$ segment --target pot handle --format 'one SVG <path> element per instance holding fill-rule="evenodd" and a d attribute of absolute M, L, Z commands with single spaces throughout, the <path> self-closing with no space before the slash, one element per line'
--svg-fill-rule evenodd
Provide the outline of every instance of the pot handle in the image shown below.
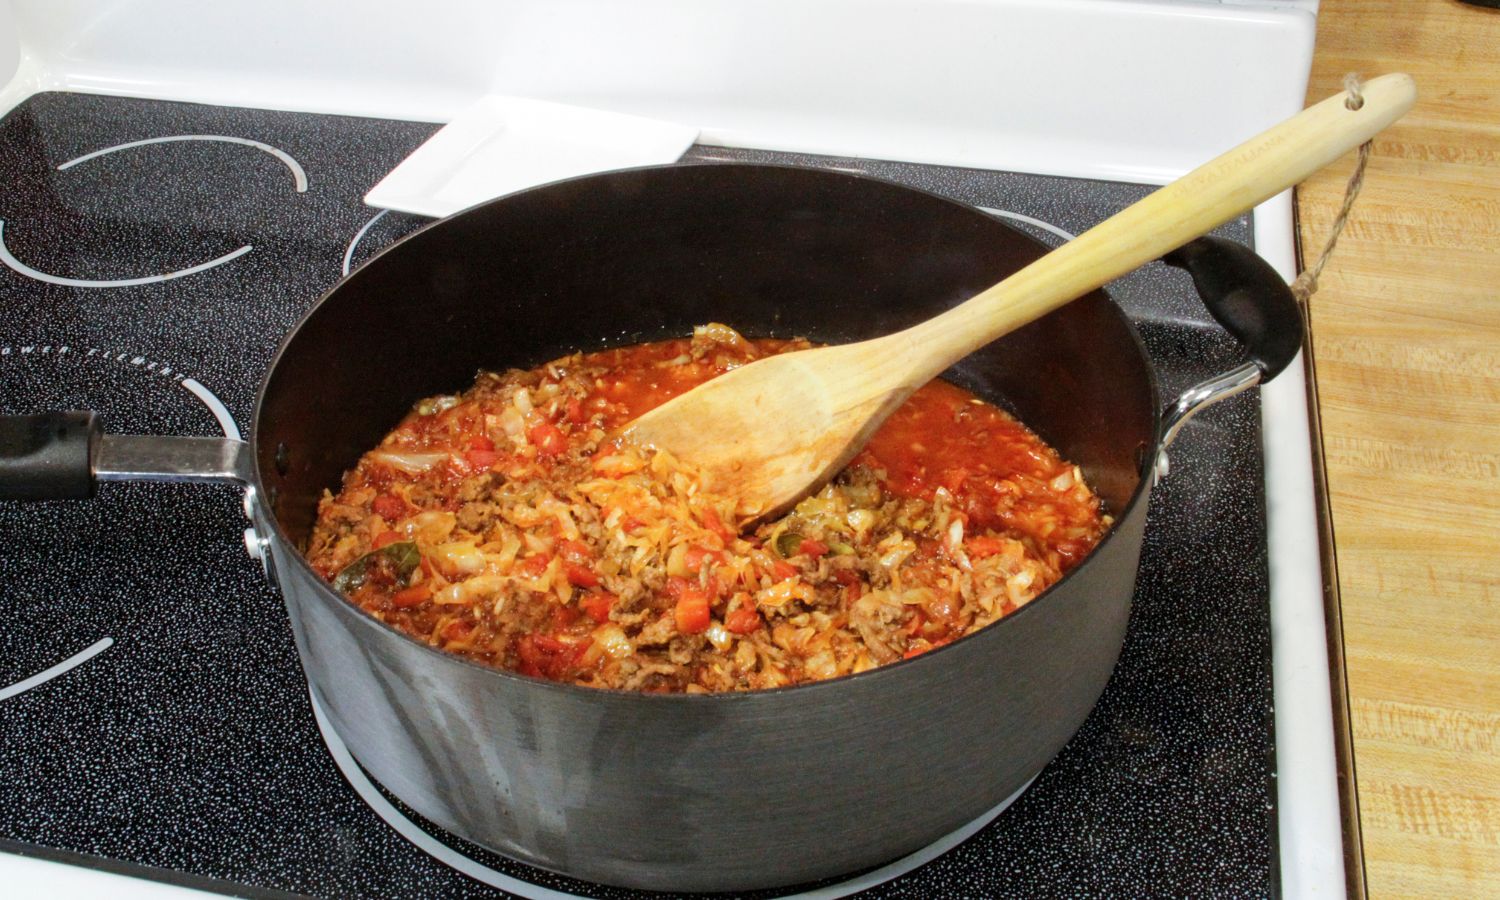
<path fill-rule="evenodd" d="M 253 478 L 250 454 L 246 442 L 220 438 L 105 434 L 98 416 L 89 410 L 0 417 L 0 500 L 86 499 L 92 496 L 99 481 L 223 482 L 249 485 Z"/>
<path fill-rule="evenodd" d="M 1163 263 L 1187 270 L 1202 301 L 1216 321 L 1246 348 L 1250 360 L 1234 369 L 1188 388 L 1164 414 L 1161 447 L 1168 447 L 1193 415 L 1210 405 L 1274 378 L 1295 358 L 1304 340 L 1304 322 L 1301 308 L 1281 274 L 1247 246 L 1217 236 L 1206 236 L 1193 240 L 1162 258 Z"/>

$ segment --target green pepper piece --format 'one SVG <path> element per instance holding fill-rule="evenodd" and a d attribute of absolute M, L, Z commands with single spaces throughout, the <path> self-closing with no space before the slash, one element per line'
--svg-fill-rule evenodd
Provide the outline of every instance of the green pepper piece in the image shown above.
<path fill-rule="evenodd" d="M 803 537 L 798 532 L 786 531 L 776 537 L 774 544 L 776 552 L 784 559 L 794 556 L 799 552 Z"/>

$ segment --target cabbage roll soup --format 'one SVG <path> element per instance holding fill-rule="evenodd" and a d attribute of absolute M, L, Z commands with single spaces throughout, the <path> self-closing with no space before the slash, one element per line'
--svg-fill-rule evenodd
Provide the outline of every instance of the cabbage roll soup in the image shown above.
<path fill-rule="evenodd" d="M 313 566 L 356 607 L 420 641 L 493 667 L 584 686 L 655 692 L 718 692 L 775 688 L 855 673 L 925 653 L 994 622 L 1032 600 L 1087 555 L 1111 523 L 1082 474 L 1009 414 L 946 382 L 934 381 L 913 394 L 837 479 L 781 517 L 741 534 L 734 525 L 735 500 L 701 491 L 692 471 L 668 455 L 612 441 L 613 431 L 653 407 L 715 376 L 760 357 L 811 347 L 806 341 L 748 340 L 724 325 L 706 325 L 687 338 L 565 357 L 531 370 L 484 374 L 464 393 L 426 398 L 322 500 L 307 554 Z"/>

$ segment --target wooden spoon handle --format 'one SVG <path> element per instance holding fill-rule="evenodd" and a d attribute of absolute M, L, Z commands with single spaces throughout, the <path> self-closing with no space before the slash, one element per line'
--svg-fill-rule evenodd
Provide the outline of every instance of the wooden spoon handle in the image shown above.
<path fill-rule="evenodd" d="M 1404 114 L 1415 103 L 1415 82 L 1406 74 L 1389 74 L 1362 85 L 1363 105 L 1353 110 L 1342 93 L 1317 104 L 1205 164 L 1108 219 L 1001 282 L 942 315 L 899 333 L 912 364 L 909 377 L 919 385 L 983 345 L 1178 247 L 1299 182 L 1366 141 Z"/>

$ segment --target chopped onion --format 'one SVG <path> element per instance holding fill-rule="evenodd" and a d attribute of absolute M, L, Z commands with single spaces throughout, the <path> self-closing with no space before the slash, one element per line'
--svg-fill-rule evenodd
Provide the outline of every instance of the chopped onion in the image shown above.
<path fill-rule="evenodd" d="M 1028 588 L 1034 583 L 1034 573 L 1029 569 L 1023 569 L 1008 578 L 1006 584 L 1007 592 L 1011 601 L 1018 604 L 1022 603 Z"/>
<path fill-rule="evenodd" d="M 727 325 L 720 323 L 714 322 L 694 327 L 694 338 L 705 339 L 716 343 L 739 347 L 748 345 L 747 341 L 739 332 Z"/>
<path fill-rule="evenodd" d="M 502 576 L 490 574 L 491 575 L 478 575 L 454 585 L 460 588 L 459 596 L 463 602 L 472 603 L 485 600 L 491 597 L 504 598 L 504 591 L 508 584 L 508 579 Z M 503 609 L 503 599 L 501 599 L 501 609 Z"/>
<path fill-rule="evenodd" d="M 524 418 L 514 406 L 508 406 L 499 414 L 499 424 L 504 433 L 515 443 L 519 444 L 524 443 L 524 437 L 526 429 Z"/>
<path fill-rule="evenodd" d="M 947 531 L 945 545 L 950 552 L 961 548 L 964 537 L 964 525 L 962 519 L 954 519 L 949 525 Z"/>
<path fill-rule="evenodd" d="M 506 531 L 496 547 L 495 541 L 485 545 L 485 551 L 488 561 L 493 564 L 499 571 L 507 572 L 512 569 L 522 545 L 520 538 L 510 531 Z"/>
<path fill-rule="evenodd" d="M 444 395 L 426 399 L 420 402 L 417 407 L 418 414 L 424 416 L 430 416 L 456 406 L 459 402 L 459 397 L 454 395 Z"/>
<path fill-rule="evenodd" d="M 613 478 L 618 477 L 639 471 L 645 467 L 646 461 L 636 453 L 613 452 L 603 456 L 595 457 L 592 463 L 592 467 L 595 472 Z"/>
<path fill-rule="evenodd" d="M 447 460 L 450 454 L 444 452 L 407 452 L 383 450 L 376 450 L 369 453 L 369 458 L 378 463 L 386 465 L 408 474 L 421 475 L 436 465 Z"/>
<path fill-rule="evenodd" d="M 757 592 L 756 597 L 757 606 L 772 610 L 777 610 L 793 600 L 810 600 L 813 596 L 814 592 L 812 587 L 804 583 L 796 576 L 777 583 L 766 589 Z"/>
<path fill-rule="evenodd" d="M 861 536 L 872 528 L 876 523 L 877 516 L 873 511 L 866 509 L 854 509 L 847 514 L 846 520 L 849 525 L 857 534 Z"/>
<path fill-rule="evenodd" d="M 885 548 L 887 543 L 891 543 L 891 547 L 878 560 L 882 566 L 888 569 L 898 568 L 910 555 L 916 551 L 916 545 L 910 540 L 900 540 L 896 542 L 883 541 L 880 547 Z"/>
<path fill-rule="evenodd" d="M 728 631 L 722 624 L 715 622 L 705 631 L 705 635 L 711 644 L 717 649 L 721 651 L 728 649 L 733 639 L 731 635 Z"/>
<path fill-rule="evenodd" d="M 473 541 L 459 541 L 441 544 L 434 548 L 434 554 L 439 560 L 446 571 L 464 574 L 474 574 L 483 570 L 486 562 L 485 556 L 477 547 Z"/>
<path fill-rule="evenodd" d="M 693 573 L 689 571 L 685 561 L 687 548 L 687 544 L 677 544 L 670 549 L 666 561 L 665 568 L 668 575 L 682 577 L 687 577 Z"/>
<path fill-rule="evenodd" d="M 433 545 L 446 541 L 456 526 L 456 517 L 453 513 L 444 511 L 424 511 L 412 519 L 407 527 L 409 536 L 420 539 L 424 544 Z"/>
<path fill-rule="evenodd" d="M 804 670 L 815 678 L 824 679 L 832 678 L 838 674 L 837 665 L 833 654 L 825 649 L 806 658 L 803 665 Z"/>
<path fill-rule="evenodd" d="M 494 597 L 496 602 L 495 609 L 496 614 L 503 611 L 507 597 L 504 591 L 507 584 L 505 577 L 493 575 L 480 575 L 443 588 L 434 594 L 433 602 L 440 605 L 456 604 L 473 605 Z"/>
<path fill-rule="evenodd" d="M 594 641 L 610 656 L 617 659 L 627 657 L 634 654 L 635 648 L 623 629 L 619 625 L 612 623 L 607 623 L 594 630 L 592 634 Z"/>

